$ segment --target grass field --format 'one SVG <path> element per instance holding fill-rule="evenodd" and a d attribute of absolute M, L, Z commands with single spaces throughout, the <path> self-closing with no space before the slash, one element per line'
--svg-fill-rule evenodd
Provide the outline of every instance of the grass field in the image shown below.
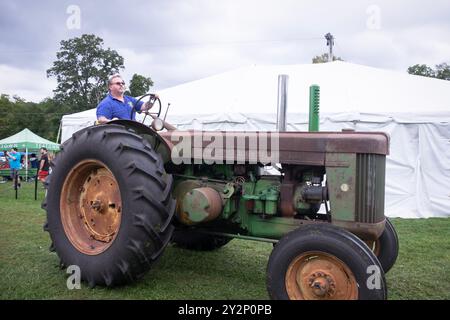
<path fill-rule="evenodd" d="M 203 253 L 187 251 L 170 245 L 158 263 L 142 280 L 132 285 L 113 289 L 99 288 L 90 289 L 83 282 L 80 290 L 68 290 L 66 286 L 66 272 L 58 267 L 58 257 L 47 250 L 50 244 L 49 237 L 42 229 L 46 213 L 39 207 L 44 195 L 41 185 L 39 185 L 38 201 L 34 201 L 34 183 L 24 183 L 19 192 L 19 199 L 15 200 L 11 182 L 0 184 L 0 299 L 268 299 L 265 284 L 265 269 L 272 248 L 271 244 L 239 240 L 234 240 L 224 247 L 214 252 Z M 438 219 L 416 220 L 392 219 L 399 236 L 400 252 L 396 265 L 387 275 L 387 281 L 390 299 L 450 299 L 450 219 Z"/>

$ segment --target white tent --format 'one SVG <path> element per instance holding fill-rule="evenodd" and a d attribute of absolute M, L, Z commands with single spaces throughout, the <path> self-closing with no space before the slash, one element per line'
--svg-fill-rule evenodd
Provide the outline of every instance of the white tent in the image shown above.
<path fill-rule="evenodd" d="M 165 107 L 170 103 L 167 120 L 181 129 L 226 130 L 275 130 L 278 80 L 278 75 L 285 74 L 289 75 L 287 121 L 288 131 L 307 131 L 309 90 L 310 84 L 319 84 L 321 89 L 321 112 L 320 131 L 339 131 L 344 128 L 352 128 L 358 131 L 384 131 L 391 135 L 391 152 L 387 162 L 386 197 L 386 215 L 393 217 L 450 217 L 450 82 L 341 62 L 334 62 L 325 64 L 309 65 L 259 66 L 243 68 L 166 89 L 158 92 Z M 62 120 L 62 141 L 68 139 L 72 133 L 94 123 L 96 109 L 64 116 Z"/>

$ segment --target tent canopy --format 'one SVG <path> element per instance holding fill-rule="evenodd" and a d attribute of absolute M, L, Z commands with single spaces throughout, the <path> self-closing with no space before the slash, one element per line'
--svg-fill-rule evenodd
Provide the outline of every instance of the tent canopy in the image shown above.
<path fill-rule="evenodd" d="M 8 150 L 14 147 L 20 149 L 37 150 L 43 147 L 47 148 L 48 150 L 55 151 L 59 150 L 59 144 L 53 142 L 48 140 L 41 137 L 26 128 L 21 131 L 11 136 L 4 139 L 0 140 L 0 150 Z"/>
<path fill-rule="evenodd" d="M 289 76 L 288 85 L 288 114 L 308 114 L 309 85 L 318 84 L 321 90 L 320 103 L 320 113 L 328 115 L 339 114 L 341 117 L 344 113 L 356 121 L 377 120 L 384 116 L 403 123 L 432 122 L 441 120 L 443 116 L 450 119 L 450 82 L 442 80 L 411 75 L 406 73 L 386 70 L 344 62 L 337 61 L 330 63 L 320 64 L 298 65 L 254 66 L 245 67 L 159 91 L 158 93 L 164 103 L 170 103 L 169 118 L 173 118 L 173 123 L 192 120 L 192 115 L 210 115 L 212 120 L 223 114 L 243 114 L 247 119 L 253 114 L 276 114 L 277 108 L 278 75 L 285 74 Z M 274 123 L 277 117 L 265 117 Z"/>

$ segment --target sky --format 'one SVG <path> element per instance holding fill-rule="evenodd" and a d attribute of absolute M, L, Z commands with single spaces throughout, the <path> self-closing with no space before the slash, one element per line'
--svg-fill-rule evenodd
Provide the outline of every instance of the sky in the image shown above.
<path fill-rule="evenodd" d="M 52 67 L 61 41 L 87 34 L 95 34 L 104 40 L 104 47 L 116 50 L 124 59 L 125 70 L 121 72 L 127 84 L 134 73 L 151 77 L 155 84 L 152 92 L 238 68 L 253 65 L 309 64 L 314 56 L 327 52 L 325 34 L 329 32 L 335 37 L 334 54 L 348 62 L 403 72 L 413 64 L 427 64 L 431 66 L 444 62 L 450 63 L 450 1 L 446 0 L 373 0 L 311 1 L 289 0 L 156 0 L 144 1 L 132 0 L 84 1 L 78 0 L 62 1 L 0 0 L 0 93 L 19 96 L 29 101 L 39 102 L 47 97 L 51 97 L 56 86 L 56 79 L 46 77 L 46 70 Z"/>

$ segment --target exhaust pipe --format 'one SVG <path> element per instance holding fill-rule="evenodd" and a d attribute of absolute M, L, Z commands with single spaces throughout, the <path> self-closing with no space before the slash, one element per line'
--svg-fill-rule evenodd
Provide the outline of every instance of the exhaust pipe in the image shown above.
<path fill-rule="evenodd" d="M 289 76 L 287 75 L 279 75 L 278 78 L 278 89 L 277 118 L 276 129 L 277 131 L 282 132 L 286 131 L 286 119 L 287 105 L 288 83 Z"/>

